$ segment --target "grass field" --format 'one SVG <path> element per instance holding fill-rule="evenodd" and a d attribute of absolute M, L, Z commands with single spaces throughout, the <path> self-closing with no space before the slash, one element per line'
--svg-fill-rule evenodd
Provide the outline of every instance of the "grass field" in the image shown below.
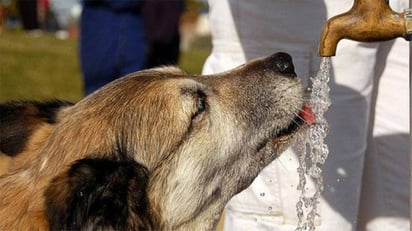
<path fill-rule="evenodd" d="M 75 102 L 82 98 L 82 79 L 79 67 L 78 52 L 78 45 L 77 40 L 72 39 L 64 40 L 60 40 L 51 35 L 42 35 L 38 37 L 31 36 L 19 31 L 3 31 L 0 35 L 0 102 L 13 99 L 32 99 L 43 100 L 56 98 Z M 182 52 L 179 66 L 183 69 L 191 73 L 200 73 L 204 61 L 210 51 L 210 44 L 204 40 L 201 44 L 197 43 L 189 50 Z"/>

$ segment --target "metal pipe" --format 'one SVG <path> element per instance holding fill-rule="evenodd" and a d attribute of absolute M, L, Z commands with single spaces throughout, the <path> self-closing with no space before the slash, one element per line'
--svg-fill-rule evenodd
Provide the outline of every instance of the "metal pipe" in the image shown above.
<path fill-rule="evenodd" d="M 387 0 L 355 0 L 352 8 L 347 12 L 336 16 L 328 20 L 324 26 L 321 35 L 319 50 L 319 56 L 325 57 L 334 56 L 336 52 L 337 43 L 342 39 L 347 39 L 364 42 L 373 42 L 390 40 L 399 37 L 404 37 L 405 39 L 410 41 L 412 38 L 412 17 L 410 11 L 403 13 L 398 13 L 392 10 L 389 5 Z"/>

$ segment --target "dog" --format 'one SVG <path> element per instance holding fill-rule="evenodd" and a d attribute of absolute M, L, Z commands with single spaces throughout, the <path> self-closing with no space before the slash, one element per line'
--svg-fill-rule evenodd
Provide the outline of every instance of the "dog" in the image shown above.
<path fill-rule="evenodd" d="M 285 53 L 277 53 L 268 57 L 257 59 L 229 71 L 214 75 L 202 76 L 191 75 L 175 67 L 163 67 L 135 72 L 108 84 L 75 104 L 59 101 L 42 103 L 27 101 L 17 101 L 0 104 L 0 155 L 3 162 L 0 180 L 0 230 L 214 230 L 225 205 L 231 197 L 248 187 L 261 170 L 279 156 L 292 142 L 299 133 L 316 122 L 306 100 L 306 92 L 295 72 L 291 56 Z"/>

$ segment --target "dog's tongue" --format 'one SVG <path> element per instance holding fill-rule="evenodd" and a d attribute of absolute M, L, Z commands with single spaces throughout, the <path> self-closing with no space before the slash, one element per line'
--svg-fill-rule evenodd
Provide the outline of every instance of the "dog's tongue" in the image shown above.
<path fill-rule="evenodd" d="M 316 123 L 316 118 L 314 114 L 310 105 L 308 104 L 304 104 L 302 109 L 299 115 L 302 119 L 306 121 L 307 124 L 312 125 Z"/>

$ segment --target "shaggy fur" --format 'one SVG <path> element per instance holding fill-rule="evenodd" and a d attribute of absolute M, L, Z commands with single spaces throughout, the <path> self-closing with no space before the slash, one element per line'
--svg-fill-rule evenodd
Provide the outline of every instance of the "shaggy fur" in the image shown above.
<path fill-rule="evenodd" d="M 32 159 L 32 155 L 36 153 L 32 148 L 36 148 L 40 143 L 44 142 L 49 133 L 49 128 L 56 124 L 59 118 L 59 114 L 63 113 L 64 108 L 71 106 L 72 104 L 68 102 L 55 100 L 56 101 L 42 102 L 20 101 L 13 101 L 2 104 L 0 104 L 0 176 L 9 171 L 12 171 L 15 167 L 15 165 L 20 166 L 25 162 L 30 162 Z"/>
<path fill-rule="evenodd" d="M 129 230 L 144 230 L 151 225 L 150 220 L 147 216 L 146 188 L 148 177 L 148 172 L 143 166 L 133 161 L 120 161 L 98 158 L 92 159 L 82 159 L 75 162 L 68 171 L 52 180 L 45 193 L 47 209 L 51 230 L 92 230 L 99 226 L 100 229 Z"/>
<path fill-rule="evenodd" d="M 112 82 L 74 105 L 60 102 L 49 103 L 17 102 L 1 105 L 2 117 L 0 128 L 1 146 L 0 161 L 4 161 L 3 176 L 0 176 L 0 230 L 210 230 L 214 229 L 227 202 L 232 196 L 249 186 L 258 173 L 286 149 L 305 122 L 299 114 L 308 113 L 304 106 L 304 90 L 295 74 L 290 56 L 284 53 L 278 53 L 269 57 L 256 60 L 224 73 L 207 76 L 190 75 L 174 67 L 157 68 L 134 73 Z"/>
<path fill-rule="evenodd" d="M 45 103 L 22 101 L 12 101 L 0 105 L 0 151 L 5 154 L 10 156 L 14 156 L 22 152 L 30 137 L 34 130 L 46 123 L 48 124 L 52 124 L 56 123 L 57 117 L 57 111 L 62 107 L 71 105 L 70 103 L 61 101 L 52 101 Z"/>

